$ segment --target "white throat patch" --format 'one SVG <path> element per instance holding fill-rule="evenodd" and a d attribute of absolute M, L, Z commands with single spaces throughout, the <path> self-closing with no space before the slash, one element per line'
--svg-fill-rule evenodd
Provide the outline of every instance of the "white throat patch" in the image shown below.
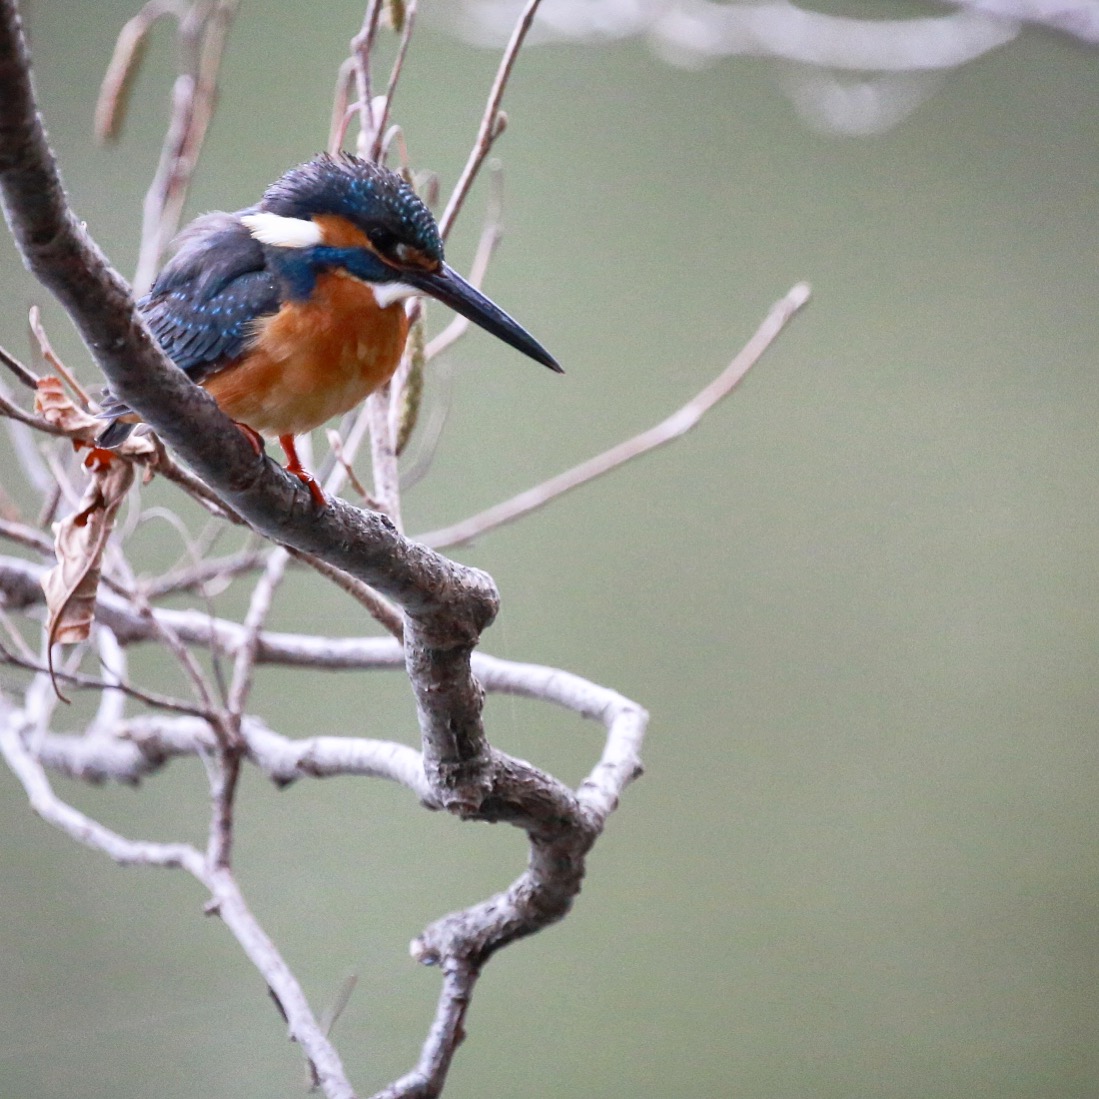
<path fill-rule="evenodd" d="M 399 282 L 379 283 L 369 283 L 378 306 L 384 309 L 390 305 L 422 292 L 415 288 Z"/>

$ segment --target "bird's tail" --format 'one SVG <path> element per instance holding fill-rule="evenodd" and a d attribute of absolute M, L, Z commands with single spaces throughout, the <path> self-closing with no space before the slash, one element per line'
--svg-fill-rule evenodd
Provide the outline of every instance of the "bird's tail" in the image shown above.
<path fill-rule="evenodd" d="M 108 390 L 103 393 L 99 418 L 108 422 L 95 439 L 96 446 L 106 449 L 112 449 L 121 445 L 129 436 L 136 425 L 132 418 L 133 414 L 127 405 L 115 397 Z"/>

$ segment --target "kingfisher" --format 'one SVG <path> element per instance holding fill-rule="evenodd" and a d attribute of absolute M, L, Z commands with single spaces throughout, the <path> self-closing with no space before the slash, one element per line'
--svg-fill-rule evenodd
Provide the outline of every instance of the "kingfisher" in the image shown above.
<path fill-rule="evenodd" d="M 446 264 L 439 229 L 429 209 L 398 174 L 350 153 L 322 154 L 289 170 L 266 190 L 259 204 L 234 213 L 216 212 L 200 216 L 178 236 L 176 252 L 137 306 L 166 355 L 212 396 L 262 453 L 264 437 L 277 438 L 286 456 L 286 470 L 305 482 L 318 506 L 326 503 L 322 490 L 298 458 L 294 438 L 353 408 L 392 377 L 400 362 L 410 327 L 404 300 L 418 293 L 438 300 L 530 358 L 561 374 L 561 366 L 525 329 Z M 136 414 L 107 391 L 100 416 L 108 421 L 96 444 L 107 449 L 121 445 L 138 421 Z"/>

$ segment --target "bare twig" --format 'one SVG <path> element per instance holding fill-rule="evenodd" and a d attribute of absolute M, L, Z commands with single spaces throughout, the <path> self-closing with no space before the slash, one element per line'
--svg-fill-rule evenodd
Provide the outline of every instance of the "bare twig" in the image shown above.
<path fill-rule="evenodd" d="M 133 698 L 157 709 L 207 718 L 211 716 L 209 711 L 161 694 L 140 689 L 112 678 L 105 679 L 74 672 L 53 669 L 36 661 L 30 661 L 0 645 L 0 664 L 6 664 L 54 678 L 79 689 L 108 690 L 119 690 Z"/>
<path fill-rule="evenodd" d="M 23 744 L 20 713 L 10 711 L 0 725 L 0 750 L 12 771 L 23 785 L 32 807 L 37 814 L 84 845 L 100 850 L 120 864 L 185 868 L 198 877 L 202 872 L 202 855 L 188 844 L 167 844 L 129 840 L 98 823 L 56 797 L 43 770 Z"/>
<path fill-rule="evenodd" d="M 241 753 L 239 744 L 228 745 L 222 739 L 213 754 L 201 756 L 207 771 L 211 798 L 211 806 L 206 855 L 208 866 L 212 869 L 228 869 L 231 865 L 232 848 L 235 835 L 235 799 L 241 772 Z"/>
<path fill-rule="evenodd" d="M 225 866 L 210 866 L 196 848 L 184 843 L 167 844 L 128 840 L 57 798 L 40 764 L 22 743 L 22 731 L 25 721 L 18 712 L 11 712 L 0 725 L 0 751 L 23 786 L 33 808 L 42 818 L 84 845 L 101 851 L 122 865 L 158 866 L 184 869 L 209 889 L 212 898 L 206 909 L 220 917 L 275 994 L 295 1040 L 301 1045 L 329 1099 L 356 1099 L 336 1051 L 312 1013 L 299 983 L 248 907 L 232 874 Z"/>
<path fill-rule="evenodd" d="M 218 746 L 208 723 L 199 718 L 144 715 L 117 724 L 111 736 L 44 733 L 34 740 L 40 760 L 49 769 L 73 778 L 96 782 L 110 780 L 131 785 L 160 770 L 173 758 L 210 755 Z M 241 730 L 249 761 L 281 788 L 303 779 L 353 776 L 385 779 L 407 788 L 427 807 L 438 808 L 423 772 L 421 753 L 410 747 L 394 742 L 342 735 L 291 739 L 272 730 L 251 715 L 243 720 Z"/>
<path fill-rule="evenodd" d="M 382 156 L 383 140 L 390 116 L 393 97 L 402 72 L 415 23 L 416 16 L 417 0 L 409 0 L 404 4 L 403 23 L 400 31 L 401 37 L 379 116 L 374 122 L 375 130 L 369 158 L 376 161 Z"/>
<path fill-rule="evenodd" d="M 333 99 L 328 141 L 326 147 L 328 152 L 334 155 L 342 148 L 347 128 L 354 111 L 351 101 L 351 92 L 355 84 L 356 75 L 354 58 L 348 57 L 341 64 L 338 70 Z"/>
<path fill-rule="evenodd" d="M 378 128 L 375 122 L 371 69 L 371 55 L 381 9 L 381 0 L 369 0 L 360 30 L 351 41 L 351 57 L 354 73 L 360 124 L 357 146 L 360 156 L 367 157 L 372 146 Z"/>
<path fill-rule="evenodd" d="M 799 283 L 774 306 L 754 335 L 720 375 L 686 404 L 662 422 L 565 472 L 463 521 L 419 536 L 420 541 L 435 548 L 461 544 L 534 511 L 567 492 L 598 477 L 639 456 L 676 439 L 694 427 L 709 409 L 734 389 L 801 307 L 809 300 L 810 290 L 807 284 Z"/>
<path fill-rule="evenodd" d="M 506 86 L 528 30 L 535 16 L 540 0 L 529 0 L 516 24 L 505 50 L 492 86 L 473 148 L 439 222 L 440 233 L 445 239 L 449 233 L 471 186 L 493 143 L 506 126 L 506 118 L 499 109 Z"/>
<path fill-rule="evenodd" d="M 117 140 L 125 119 L 131 91 L 145 53 L 149 33 L 157 21 L 171 15 L 181 22 L 186 11 L 186 0 L 149 0 L 140 11 L 125 24 L 117 38 L 115 48 L 102 82 L 96 106 L 94 128 L 97 139 L 105 143 Z"/>
<path fill-rule="evenodd" d="M 399 472 L 396 445 L 389 414 L 391 385 L 387 384 L 369 395 L 366 406 L 369 416 L 371 451 L 374 485 L 374 497 L 398 530 L 402 530 Z"/>
<path fill-rule="evenodd" d="M 346 454 L 340 434 L 337 430 L 331 429 L 326 432 L 327 440 L 336 463 L 343 468 L 348 481 L 359 496 L 366 507 L 378 507 L 366 487 L 360 480 L 353 467 L 351 458 Z"/>
<path fill-rule="evenodd" d="M 156 451 L 155 459 L 151 463 L 156 472 L 181 488 L 213 516 L 241 525 L 248 525 L 246 520 L 239 512 L 226 502 L 200 478 L 179 463 L 164 447 L 162 443 L 154 434 L 153 438 Z"/>
<path fill-rule="evenodd" d="M 22 384 L 33 391 L 37 388 L 39 377 L 4 348 L 0 346 L 0 363 L 13 373 Z"/>
<path fill-rule="evenodd" d="M 301 1047 L 316 1074 L 318 1082 L 328 1099 L 356 1099 L 338 1054 L 312 1012 L 300 984 L 245 902 L 235 879 L 226 867 L 210 870 L 204 882 L 211 890 L 212 900 L 209 910 L 216 913 L 230 930 L 274 994 L 289 1025 L 291 1035 Z"/>
<path fill-rule="evenodd" d="M 414 1096 L 436 1096 L 441 1092 L 449 1068 L 459 1044 L 464 1037 L 464 1020 L 481 967 L 466 961 L 448 961 L 442 965 L 442 985 L 433 1021 L 415 1069 L 375 1094 L 371 1099 L 403 1099 Z"/>
<path fill-rule="evenodd" d="M 220 66 L 229 30 L 240 0 L 211 0 L 205 3 L 195 1 L 181 18 L 179 32 L 182 53 L 188 67 L 177 77 L 172 94 L 172 118 L 163 145 L 157 172 L 145 198 L 142 237 L 134 288 L 139 293 L 145 293 L 151 286 L 165 249 L 178 230 L 188 191 L 216 104 Z"/>
<path fill-rule="evenodd" d="M 0 536 L 35 550 L 42 555 L 52 559 L 54 555 L 53 541 L 47 536 L 34 528 L 23 523 L 4 519 L 0 519 Z"/>
<path fill-rule="evenodd" d="M 18 406 L 5 395 L 0 392 L 0 414 L 11 419 L 45 433 L 59 436 L 68 437 L 70 433 L 60 426 L 52 424 L 36 414 L 27 412 Z"/>
<path fill-rule="evenodd" d="M 220 557 L 202 558 L 189 565 L 177 567 L 155 579 L 145 583 L 144 590 L 151 600 L 164 595 L 199 588 L 214 580 L 224 583 L 235 577 L 253 571 L 264 562 L 264 551 L 253 548 Z"/>
<path fill-rule="evenodd" d="M 95 639 L 104 680 L 120 688 L 127 677 L 127 661 L 126 654 L 110 630 L 100 625 L 95 632 Z M 111 688 L 103 690 L 95 717 L 89 726 L 86 735 L 90 738 L 109 735 L 124 719 L 126 693 L 120 689 Z"/>
<path fill-rule="evenodd" d="M 29 309 L 29 327 L 37 343 L 44 361 L 63 379 L 77 399 L 81 408 L 85 411 L 89 409 L 91 402 L 87 393 L 76 377 L 67 367 L 54 350 L 43 325 L 39 308 L 35 305 Z"/>
<path fill-rule="evenodd" d="M 393 605 L 370 587 L 343 571 L 334 567 L 317 556 L 289 549 L 290 556 L 308 565 L 321 575 L 332 581 L 338 587 L 353 598 L 381 625 L 396 639 L 403 640 L 403 618 Z"/>
<path fill-rule="evenodd" d="M 251 687 L 258 646 L 258 636 L 270 611 L 275 593 L 284 576 L 289 558 L 286 550 L 280 549 L 273 552 L 267 560 L 265 570 L 254 588 L 244 623 L 244 638 L 235 655 L 233 675 L 226 706 L 232 720 L 238 725 L 244 710 Z"/>
<path fill-rule="evenodd" d="M 38 662 L 36 655 L 30 648 L 10 616 L 0 604 L 0 621 L 9 640 L 18 652 L 19 656 L 29 665 L 37 666 Z"/>

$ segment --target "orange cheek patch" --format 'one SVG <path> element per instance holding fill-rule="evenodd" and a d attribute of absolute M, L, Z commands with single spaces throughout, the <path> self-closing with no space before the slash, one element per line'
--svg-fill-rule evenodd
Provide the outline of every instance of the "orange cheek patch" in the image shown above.
<path fill-rule="evenodd" d="M 332 247 L 349 248 L 360 247 L 375 251 L 365 233 L 346 219 L 338 215 L 323 214 L 314 216 L 313 220 L 320 227 L 324 244 Z"/>

